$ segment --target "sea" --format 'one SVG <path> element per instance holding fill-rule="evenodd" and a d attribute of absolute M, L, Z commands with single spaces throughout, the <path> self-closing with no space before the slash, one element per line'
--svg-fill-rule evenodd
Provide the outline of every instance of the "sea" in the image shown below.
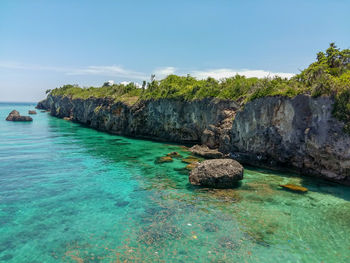
<path fill-rule="evenodd" d="M 122 137 L 101 132 L 82 125 L 50 116 L 48 112 L 37 111 L 32 123 L 4 121 L 8 114 L 14 109 L 25 115 L 35 107 L 35 103 L 0 103 L 0 262 L 159 262 L 318 262 L 350 262 L 350 187 L 309 177 L 300 177 L 295 174 L 278 172 L 246 166 L 243 181 L 235 189 L 219 190 L 191 186 L 188 180 L 188 172 L 180 157 L 169 163 L 156 162 L 161 157 L 175 150 L 185 158 L 191 154 L 183 145 Z M 279 185 L 289 183 L 308 187 L 308 193 L 301 194 L 284 190 Z"/>

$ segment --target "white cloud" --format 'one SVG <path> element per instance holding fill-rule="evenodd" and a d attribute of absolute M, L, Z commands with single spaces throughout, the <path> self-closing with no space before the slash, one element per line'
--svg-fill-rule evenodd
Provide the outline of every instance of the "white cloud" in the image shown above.
<path fill-rule="evenodd" d="M 125 85 L 125 86 L 129 84 L 130 83 L 132 82 L 129 81 L 123 81 L 121 82 L 120 83 L 120 84 Z M 140 88 L 143 86 L 141 84 L 137 82 L 133 82 L 134 83 L 136 87 Z"/>
<path fill-rule="evenodd" d="M 248 77 L 255 77 L 259 78 L 279 76 L 285 78 L 290 78 L 296 74 L 291 73 L 275 72 L 271 72 L 263 70 L 248 70 L 250 69 L 237 70 L 226 68 L 207 70 L 194 70 L 189 72 L 185 72 L 174 67 L 168 67 L 160 68 L 156 69 L 153 73 L 155 74 L 157 79 L 161 79 L 169 75 L 174 74 L 185 76 L 189 73 L 190 75 L 199 79 L 205 79 L 211 77 L 220 80 L 220 79 L 232 77 L 238 74 Z"/>
<path fill-rule="evenodd" d="M 176 73 L 177 69 L 174 67 L 163 67 L 165 68 L 160 68 L 156 69 L 153 73 L 154 73 L 157 79 L 161 79 L 169 75 L 174 74 Z"/>
<path fill-rule="evenodd" d="M 285 78 L 290 78 L 295 75 L 291 73 L 272 72 L 261 70 L 236 70 L 224 68 L 222 69 L 207 70 L 201 71 L 193 71 L 192 70 L 191 75 L 199 79 L 204 79 L 210 77 L 217 79 L 220 79 L 232 77 L 238 74 L 241 75 L 248 77 L 255 77 L 259 78 L 270 77 L 279 76 Z"/>

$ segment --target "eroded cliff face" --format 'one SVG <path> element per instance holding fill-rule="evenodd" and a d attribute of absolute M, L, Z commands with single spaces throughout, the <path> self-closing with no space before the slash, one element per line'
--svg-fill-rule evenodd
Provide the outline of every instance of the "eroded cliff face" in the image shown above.
<path fill-rule="evenodd" d="M 305 95 L 300 95 L 294 98 L 270 97 L 258 99 L 246 104 L 243 110 L 238 112 L 232 126 L 231 135 L 231 151 L 234 158 L 244 163 L 269 167 L 283 167 L 290 168 L 300 173 L 318 176 L 345 183 L 350 184 L 350 137 L 342 131 L 344 124 L 332 117 L 332 109 L 333 101 L 327 97 L 312 98 Z"/>
<path fill-rule="evenodd" d="M 52 115 L 62 118 L 69 117 L 74 121 L 82 123 L 93 128 L 121 135 L 170 141 L 182 143 L 201 143 L 213 148 L 217 148 L 222 152 L 230 155 L 242 163 L 272 168 L 287 168 L 303 174 L 318 176 L 345 184 L 350 184 L 350 137 L 342 131 L 344 124 L 333 118 L 331 113 L 333 101 L 329 97 L 312 98 L 306 95 L 300 95 L 292 99 L 283 97 L 269 97 L 258 99 L 248 103 L 241 109 L 234 101 L 210 99 L 189 102 L 167 99 L 142 101 L 130 106 L 121 102 L 116 102 L 106 99 L 70 99 L 66 97 L 54 96 L 49 95 L 46 100 L 39 103 L 37 107 L 50 110 Z"/>
<path fill-rule="evenodd" d="M 176 100 L 169 100 L 165 99 L 141 101 L 131 106 L 121 102 L 116 102 L 106 99 L 70 99 L 66 97 L 54 96 L 49 95 L 46 100 L 39 102 L 38 107 L 50 110 L 52 115 L 62 118 L 69 117 L 74 121 L 79 122 L 94 128 L 116 134 L 145 138 L 183 143 L 197 143 L 208 144 L 212 147 L 219 147 L 220 141 L 226 139 L 230 139 L 228 135 L 224 136 L 223 127 L 219 126 L 225 122 L 227 118 L 232 119 L 231 115 L 239 108 L 235 102 L 226 100 L 212 100 L 206 99 L 197 101 L 187 102 Z M 229 133 L 231 126 L 224 130 Z"/>

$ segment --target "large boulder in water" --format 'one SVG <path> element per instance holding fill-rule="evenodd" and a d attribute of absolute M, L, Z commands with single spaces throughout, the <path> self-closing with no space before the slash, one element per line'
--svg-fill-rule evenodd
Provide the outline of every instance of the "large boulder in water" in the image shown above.
<path fill-rule="evenodd" d="M 236 186 L 237 182 L 243 179 L 243 173 L 244 169 L 242 165 L 236 161 L 232 159 L 214 159 L 212 160 L 207 160 L 201 163 L 191 171 L 189 178 L 190 184 L 196 185 L 217 188 L 230 188 Z"/>
<path fill-rule="evenodd" d="M 31 117 L 27 116 L 21 116 L 18 111 L 14 110 L 8 115 L 9 116 L 5 119 L 8 121 L 32 121 L 33 119 Z"/>

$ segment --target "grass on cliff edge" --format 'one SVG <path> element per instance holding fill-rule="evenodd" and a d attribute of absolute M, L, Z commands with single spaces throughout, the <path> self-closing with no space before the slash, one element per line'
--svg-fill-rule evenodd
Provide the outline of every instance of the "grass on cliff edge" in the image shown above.
<path fill-rule="evenodd" d="M 333 42 L 325 52 L 319 52 L 314 63 L 300 73 L 289 79 L 277 77 L 271 78 L 248 78 L 238 75 L 230 78 L 226 78 L 218 81 L 210 77 L 204 80 L 198 80 L 190 75 L 184 76 L 170 75 L 161 80 L 155 80 L 153 75 L 151 82 L 146 83 L 145 80 L 141 88 L 137 87 L 133 82 L 126 85 L 121 84 L 117 84 L 110 86 L 106 85 L 99 87 L 82 88 L 75 85 L 66 85 L 51 91 L 51 95 L 59 95 L 68 96 L 73 98 L 106 97 L 132 104 L 141 99 L 155 99 L 168 98 L 186 100 L 191 100 L 207 98 L 214 98 L 229 99 L 237 101 L 243 104 L 254 99 L 262 97 L 279 95 L 284 96 L 293 97 L 299 94 L 309 94 L 313 96 L 329 95 L 335 98 L 333 113 L 335 117 L 347 123 L 346 128 L 350 133 L 350 49 L 341 50 Z"/>

